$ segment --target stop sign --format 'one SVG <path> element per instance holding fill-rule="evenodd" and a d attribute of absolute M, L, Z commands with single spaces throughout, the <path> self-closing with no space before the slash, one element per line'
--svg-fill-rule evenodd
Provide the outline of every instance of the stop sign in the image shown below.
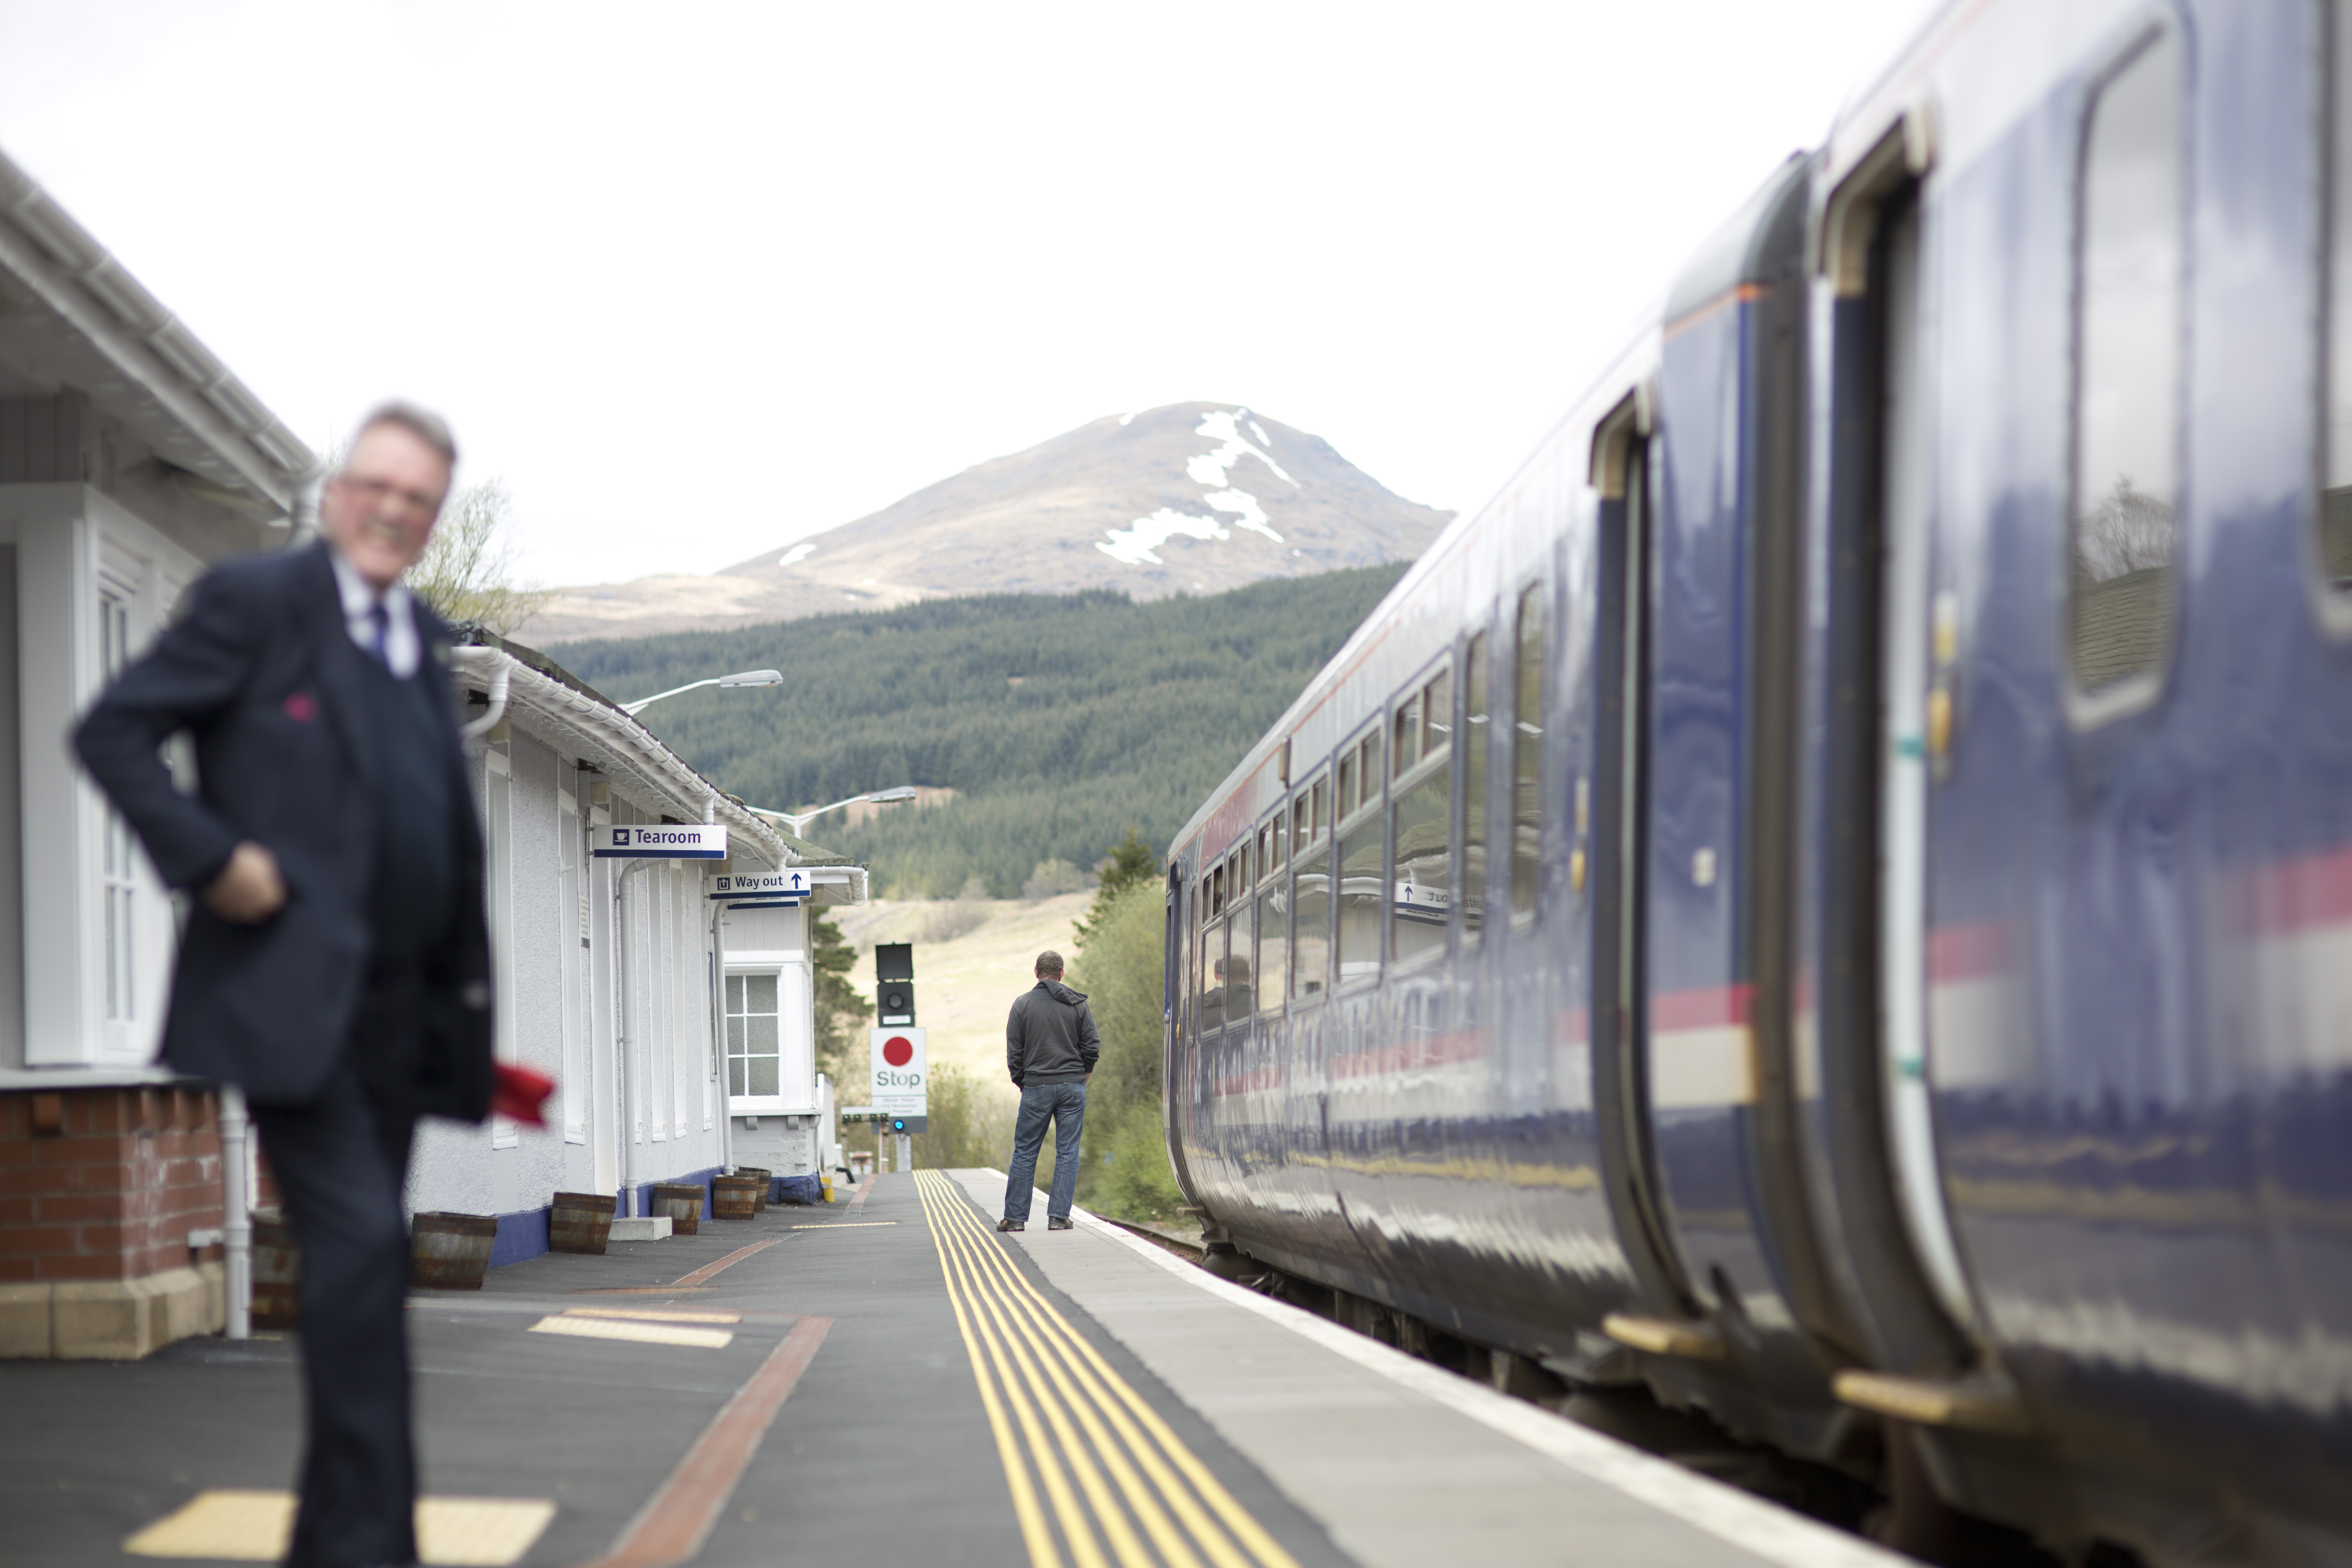
<path fill-rule="evenodd" d="M 927 1070 L 924 1030 L 917 1026 L 873 1029 L 870 1034 L 871 1106 L 877 1110 L 892 1114 L 918 1116 L 927 1114 Z"/>

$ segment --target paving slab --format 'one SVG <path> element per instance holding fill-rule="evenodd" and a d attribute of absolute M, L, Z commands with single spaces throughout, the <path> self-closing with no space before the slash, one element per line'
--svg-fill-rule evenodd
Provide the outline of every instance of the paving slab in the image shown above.
<path fill-rule="evenodd" d="M 1234 1286 L 1080 1210 L 1074 1230 L 1051 1232 L 1037 1222 L 1009 1238 L 1053 1283 L 1364 1568 L 1424 1568 L 1433 1561 L 1474 1561 L 1487 1568 L 1518 1564 L 1601 1563 L 1679 1568 L 1779 1564 L 1785 1568 L 1892 1568 L 1909 1560 L 1434 1367 L 1301 1310 Z M 1003 1212 L 1004 1178 L 994 1170 L 951 1173 L 977 1209 L 992 1218 Z"/>

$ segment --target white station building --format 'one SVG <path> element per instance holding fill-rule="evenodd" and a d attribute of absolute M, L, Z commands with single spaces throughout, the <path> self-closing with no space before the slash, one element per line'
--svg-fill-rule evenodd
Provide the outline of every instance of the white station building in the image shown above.
<path fill-rule="evenodd" d="M 18 1173 L 0 1197 L 0 1355 L 134 1355 L 223 1321 L 221 1103 L 214 1089 L 154 1066 L 177 932 L 173 897 L 69 755 L 66 738 L 79 713 L 167 623 L 179 596 L 211 563 L 238 552 L 294 547 L 319 464 L 311 452 L 34 182 L 0 156 L 0 1166 Z M 814 1074 L 809 910 L 865 898 L 864 871 L 776 831 L 671 752 L 646 727 L 535 652 L 484 636 L 458 653 L 459 700 L 487 721 L 494 688 L 504 701 L 469 757 L 488 850 L 488 900 L 499 987 L 499 1054 L 558 1079 L 548 1129 L 427 1123 L 412 1167 L 410 1206 L 499 1216 L 499 1263 L 543 1249 L 554 1192 L 612 1194 L 622 1213 L 646 1214 L 644 1187 L 750 1163 L 788 1177 L 814 1173 L 829 1090 Z M 599 858 L 598 834 L 676 825 L 723 831 L 724 859 Z M 805 878 L 804 902 L 735 896 L 742 879 Z"/>

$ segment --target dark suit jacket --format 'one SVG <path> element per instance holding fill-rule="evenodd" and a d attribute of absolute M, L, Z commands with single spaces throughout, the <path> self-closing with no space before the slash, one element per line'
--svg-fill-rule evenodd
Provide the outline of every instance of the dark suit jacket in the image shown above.
<path fill-rule="evenodd" d="M 352 642 L 324 545 L 224 562 L 194 585 L 180 616 L 92 707 L 74 736 L 83 763 L 138 834 L 168 885 L 201 893 L 241 839 L 254 839 L 276 854 L 289 890 L 287 907 L 258 927 L 226 923 L 194 897 L 181 944 L 162 1055 L 181 1072 L 240 1084 L 257 1103 L 303 1105 L 320 1094 L 352 1030 L 368 980 L 376 811 L 369 788 L 373 737 L 364 718 L 365 655 Z M 425 958 L 424 992 L 397 1011 L 407 1019 L 394 1047 L 410 1109 L 478 1121 L 488 1111 L 492 1068 L 482 847 L 452 700 L 443 752 L 450 780 L 453 900 L 446 938 Z M 194 797 L 175 790 L 158 748 L 182 730 L 193 736 L 201 785 Z M 443 680 L 448 630 L 420 601 L 415 610 L 425 657 L 415 679 Z"/>

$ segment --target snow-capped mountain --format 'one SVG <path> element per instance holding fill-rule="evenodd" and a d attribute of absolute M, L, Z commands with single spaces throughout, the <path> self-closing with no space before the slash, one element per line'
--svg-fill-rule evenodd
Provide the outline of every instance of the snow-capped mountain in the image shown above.
<path fill-rule="evenodd" d="M 667 576 L 567 590 L 519 637 L 543 642 L 748 624 L 954 595 L 1118 588 L 1143 600 L 1181 592 L 1215 593 L 1257 580 L 1413 558 L 1434 538 L 1452 514 L 1402 500 L 1343 458 L 1326 441 L 1237 405 L 1193 402 L 1102 418 L 1022 452 L 983 462 L 868 516 L 742 562 L 714 576 Z"/>

